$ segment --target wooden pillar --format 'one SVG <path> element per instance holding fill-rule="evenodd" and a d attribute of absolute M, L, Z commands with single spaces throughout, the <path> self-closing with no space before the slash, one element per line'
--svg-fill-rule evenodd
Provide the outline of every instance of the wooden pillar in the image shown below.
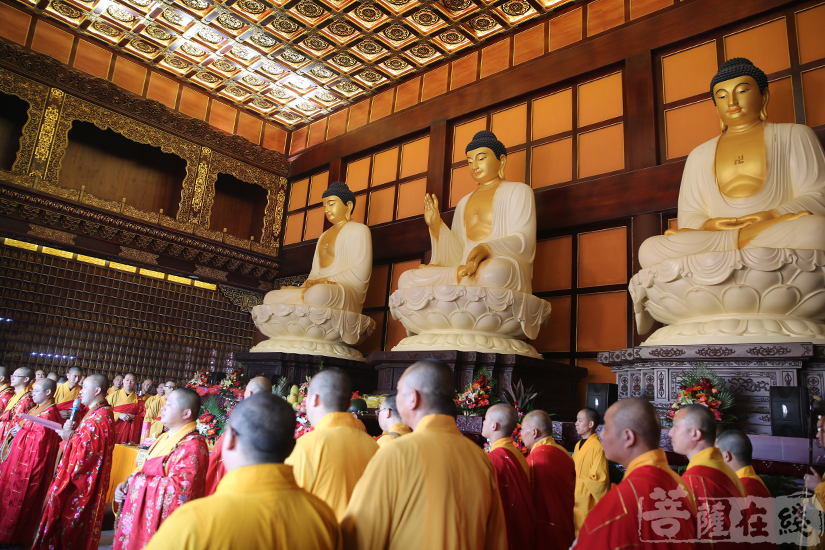
<path fill-rule="evenodd" d="M 648 50 L 634 55 L 626 59 L 625 64 L 627 139 L 627 154 L 628 170 L 635 170 L 657 165 L 657 143 L 655 123 L 656 110 L 655 105 L 654 82 L 652 52 Z"/>

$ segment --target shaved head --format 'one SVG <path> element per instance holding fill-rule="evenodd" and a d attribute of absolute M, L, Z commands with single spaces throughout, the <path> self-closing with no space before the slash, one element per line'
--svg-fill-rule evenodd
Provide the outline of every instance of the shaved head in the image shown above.
<path fill-rule="evenodd" d="M 515 429 L 518 422 L 518 414 L 514 407 L 508 404 L 500 403 L 489 408 L 485 416 L 488 421 L 497 423 L 499 427 L 497 431 L 505 432 L 511 434 Z"/>
<path fill-rule="evenodd" d="M 83 373 L 82 369 L 80 367 L 74 366 L 67 371 L 67 374 L 77 373 L 80 375 L 84 374 Z"/>
<path fill-rule="evenodd" d="M 552 434 L 552 420 L 550 416 L 547 412 L 540 410 L 535 410 L 525 415 L 522 421 L 522 429 L 536 429 L 545 437 Z"/>
<path fill-rule="evenodd" d="M 290 454 L 294 448 L 295 413 L 286 401 L 269 393 L 262 392 L 240 401 L 233 411 L 228 424 L 237 438 L 240 451 L 248 463 L 256 464 L 267 463 L 282 463 Z"/>
<path fill-rule="evenodd" d="M 352 391 L 350 378 L 344 371 L 336 368 L 328 368 L 322 370 L 312 377 L 309 387 L 308 394 L 312 395 L 316 394 L 320 397 L 321 407 L 328 412 L 345 412 L 350 408 Z"/>
<path fill-rule="evenodd" d="M 622 430 L 628 429 L 634 432 L 639 440 L 650 450 L 660 448 L 661 424 L 657 412 L 649 401 L 639 398 L 622 399 L 612 405 L 608 412 L 613 411 L 612 418 L 615 429 Z"/>
<path fill-rule="evenodd" d="M 455 415 L 455 387 L 453 371 L 443 362 L 432 359 L 416 362 L 405 370 L 399 383 L 399 391 L 403 380 L 406 390 L 414 390 L 418 392 L 425 406 L 431 414 L 438 414 Z"/>
<path fill-rule="evenodd" d="M 400 415 L 399 415 L 397 410 L 396 395 L 392 394 L 384 398 L 381 404 L 381 408 L 390 410 L 390 417 L 393 419 L 397 419 L 396 423 L 401 421 Z"/>
<path fill-rule="evenodd" d="M 597 410 L 588 407 L 581 410 L 580 412 L 585 415 L 588 422 L 593 422 L 596 427 L 602 422 L 601 416 Z"/>
<path fill-rule="evenodd" d="M 93 374 L 86 377 L 84 383 L 91 383 L 93 387 L 101 389 L 102 395 L 106 396 L 109 386 L 109 382 L 105 375 L 99 374 Z"/>
<path fill-rule="evenodd" d="M 57 386 L 55 382 L 47 378 L 43 378 L 35 382 L 34 386 L 41 387 L 45 391 L 50 391 L 53 396 Z"/>
<path fill-rule="evenodd" d="M 261 376 L 251 379 L 247 384 L 244 395 L 245 398 L 257 393 L 272 393 L 272 383 L 268 378 Z"/>
<path fill-rule="evenodd" d="M 699 404 L 692 404 L 683 407 L 676 413 L 681 416 L 681 421 L 685 423 L 686 428 L 698 429 L 701 433 L 701 440 L 711 446 L 713 446 L 716 438 L 716 420 L 709 408 Z"/>
<path fill-rule="evenodd" d="M 34 372 L 31 368 L 25 367 L 20 367 L 15 371 L 21 376 L 25 378 L 34 379 Z"/>
<path fill-rule="evenodd" d="M 171 394 L 177 401 L 182 411 L 185 410 L 190 410 L 192 414 L 191 418 L 194 422 L 198 417 L 201 406 L 201 400 L 199 395 L 194 390 L 187 388 L 178 388 Z"/>
<path fill-rule="evenodd" d="M 52 380 L 56 382 L 59 380 L 59 377 L 57 373 L 51 372 L 47 374 L 47 378 Z"/>
<path fill-rule="evenodd" d="M 722 432 L 716 439 L 716 446 L 723 452 L 729 452 L 742 467 L 752 465 L 752 460 L 753 448 L 752 443 L 748 436 L 739 430 L 728 429 Z"/>

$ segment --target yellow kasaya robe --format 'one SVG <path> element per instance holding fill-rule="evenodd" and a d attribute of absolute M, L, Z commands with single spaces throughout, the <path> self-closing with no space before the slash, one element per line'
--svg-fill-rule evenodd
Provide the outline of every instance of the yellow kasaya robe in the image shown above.
<path fill-rule="evenodd" d="M 348 412 L 334 412 L 326 415 L 318 422 L 314 430 L 299 438 L 291 455 L 286 459 L 285 464 L 292 466 L 297 484 L 325 502 L 335 511 L 336 517 L 340 520 L 346 508 L 353 490 L 372 457 L 379 448 L 375 440 L 362 430 L 363 423 Z"/>
<path fill-rule="evenodd" d="M 58 385 L 54 394 L 54 400 L 56 405 L 73 400 L 79 397 L 81 388 L 79 384 L 70 390 L 68 382 Z"/>
<path fill-rule="evenodd" d="M 503 511 L 493 466 L 483 451 L 457 429 L 454 417 L 444 415 L 429 415 L 421 419 L 412 434 L 399 438 L 392 444 L 383 446 L 371 461 L 355 489 L 341 523 L 345 548 L 355 550 L 400 550 L 415 549 L 438 550 L 506 550 L 508 543 Z"/>
<path fill-rule="evenodd" d="M 163 431 L 163 425 L 160 420 L 156 420 L 160 415 L 162 407 L 165 405 L 166 400 L 165 396 L 154 396 L 145 402 L 146 411 L 144 421 L 151 421 L 151 425 L 148 437 L 153 438 L 157 438 Z"/>
<path fill-rule="evenodd" d="M 213 550 L 283 549 L 298 550 L 336 550 L 341 548 L 341 538 L 336 518 L 332 510 L 320 499 L 297 487 L 291 467 L 283 464 L 259 464 L 230 470 L 222 479 L 214 495 L 194 500 L 185 504 L 172 513 L 161 526 L 146 548 L 148 550 Z"/>
<path fill-rule="evenodd" d="M 136 392 L 133 391 L 131 394 L 127 395 L 123 389 L 121 389 L 107 396 L 107 401 L 113 408 L 122 405 L 133 404 L 137 404 L 140 400 Z M 114 412 L 115 423 L 119 420 L 120 415 L 118 412 Z"/>
<path fill-rule="evenodd" d="M 114 388 L 113 386 L 112 386 L 108 388 L 107 392 L 107 396 L 110 395 L 115 392 L 120 390 Z"/>
<path fill-rule="evenodd" d="M 406 435 L 412 433 L 412 430 L 405 424 L 401 423 L 397 423 L 392 425 L 389 432 L 385 432 L 376 440 L 379 446 L 380 447 L 393 440 L 403 435 Z"/>
<path fill-rule="evenodd" d="M 588 514 L 596 504 L 609 490 L 611 485 L 609 477 L 607 460 L 600 441 L 597 435 L 593 434 L 585 440 L 580 441 L 574 448 L 573 457 L 576 473 L 574 517 L 574 524 L 576 537 Z"/>

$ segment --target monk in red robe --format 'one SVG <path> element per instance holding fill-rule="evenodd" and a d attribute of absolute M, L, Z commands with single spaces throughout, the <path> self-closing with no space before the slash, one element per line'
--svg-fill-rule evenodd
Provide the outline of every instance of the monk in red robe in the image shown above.
<path fill-rule="evenodd" d="M 14 396 L 15 392 L 14 388 L 11 386 L 9 377 L 8 368 L 0 365 L 0 412 L 4 410 L 10 399 Z"/>
<path fill-rule="evenodd" d="M 518 414 L 513 406 L 501 403 L 489 408 L 483 422 L 481 435 L 492 443 L 492 448 L 488 456 L 493 464 L 503 507 L 509 548 L 515 550 L 534 548 L 534 530 L 533 519 L 535 515 L 531 486 L 529 465 L 523 455 L 515 446 L 512 440 L 512 435 L 518 422 Z"/>
<path fill-rule="evenodd" d="M 221 434 L 209 454 L 209 460 L 206 481 L 205 496 L 213 495 L 219 483 L 226 473 L 222 458 L 221 451 L 223 444 L 223 434 Z M 270 380 L 266 377 L 260 376 L 250 380 L 246 386 L 243 398 L 245 399 L 254 394 L 262 392 L 267 393 L 272 393 L 272 385 Z"/>
<path fill-rule="evenodd" d="M 33 381 L 34 373 L 32 369 L 25 367 L 20 367 L 13 372 L 10 381 L 15 393 L 7 403 L 0 417 L 0 444 L 5 440 L 6 436 L 11 429 L 18 424 L 21 415 L 33 407 L 34 403 L 31 396 L 30 386 Z"/>
<path fill-rule="evenodd" d="M 738 543 L 733 542 L 734 536 L 732 518 L 738 516 L 744 509 L 746 492 L 736 473 L 723 460 L 719 449 L 714 446 L 717 428 L 714 416 L 709 408 L 699 403 L 682 407 L 673 418 L 673 426 L 670 432 L 674 452 L 687 456 L 690 462 L 682 477 L 692 491 L 698 510 L 697 523 L 697 535 L 700 540 L 712 541 L 714 548 L 736 548 Z"/>
<path fill-rule="evenodd" d="M 622 482 L 613 488 L 598 502 L 585 519 L 573 548 L 585 550 L 612 550 L 622 548 L 631 548 L 691 550 L 695 548 L 696 528 L 695 521 L 696 509 L 685 482 L 669 468 L 664 451 L 659 448 L 661 428 L 658 415 L 649 401 L 636 398 L 622 399 L 610 407 L 605 416 L 605 425 L 602 435 L 602 445 L 607 458 L 624 466 L 626 470 Z"/>
<path fill-rule="evenodd" d="M 167 399 L 161 413 L 162 423 L 169 429 L 157 439 L 150 449 L 143 465 L 116 488 L 114 501 L 122 505 L 115 532 L 113 544 L 113 550 L 138 550 L 144 548 L 163 522 L 172 512 L 185 503 L 204 496 L 204 482 L 208 459 L 208 449 L 205 439 L 196 428 L 201 404 L 199 395 L 189 388 L 176 389 Z"/>
<path fill-rule="evenodd" d="M 522 421 L 522 441 L 531 450 L 527 459 L 531 473 L 533 502 L 535 510 L 534 522 L 536 547 L 551 550 L 567 550 L 572 544 L 575 538 L 574 524 L 575 484 L 575 464 L 570 454 L 552 439 L 552 419 L 545 411 L 535 410 L 526 415 Z"/>
<path fill-rule="evenodd" d="M 132 443 L 139 444 L 143 420 L 145 413 L 145 405 L 136 392 L 137 377 L 132 373 L 127 373 L 123 378 L 123 388 L 107 396 L 108 403 L 112 406 L 115 419 L 115 443 L 120 444 Z"/>
<path fill-rule="evenodd" d="M 0 449 L 0 521 L 0 545 L 22 545 L 31 543 L 38 525 L 47 489 L 53 473 L 60 441 L 60 437 L 54 430 L 22 418 L 10 431 L 6 441 Z M 35 406 L 25 413 L 31 416 L 58 423 L 63 422 L 52 399 L 57 384 L 43 377 L 32 386 L 31 395 Z"/>
<path fill-rule="evenodd" d="M 94 374 L 85 378 L 81 392 L 81 400 L 89 410 L 75 430 L 72 421 L 67 420 L 62 431 L 57 432 L 63 440 L 63 455 L 54 478 L 47 491 L 46 504 L 33 546 L 33 550 L 93 550 L 97 548 L 100 537 L 106 493 L 108 489 L 114 446 L 114 420 L 111 406 L 104 400 L 109 383 L 104 375 Z"/>

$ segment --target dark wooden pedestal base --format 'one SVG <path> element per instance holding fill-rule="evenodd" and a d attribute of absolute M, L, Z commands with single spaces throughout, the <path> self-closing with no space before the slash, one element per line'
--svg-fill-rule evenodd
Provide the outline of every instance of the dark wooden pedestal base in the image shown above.
<path fill-rule="evenodd" d="M 555 420 L 574 420 L 578 410 L 578 381 L 587 375 L 587 370 L 583 368 L 514 354 L 490 354 L 475 352 L 447 351 L 418 351 L 390 352 L 374 352 L 367 357 L 367 365 L 378 371 L 378 392 L 394 391 L 398 381 L 406 368 L 415 362 L 429 358 L 434 358 L 444 362 L 454 370 L 456 387 L 459 392 L 473 380 L 474 373 L 482 367 L 487 367 L 492 377 L 498 381 L 499 390 L 505 390 L 513 382 L 521 380 L 526 387 L 533 386 L 535 391 L 540 392 L 536 399 L 535 407 L 556 414 Z"/>
<path fill-rule="evenodd" d="M 276 382 L 278 378 L 285 376 L 290 384 L 300 384 L 306 381 L 306 377 L 314 375 L 322 366 L 326 368 L 335 367 L 346 371 L 351 377 L 353 391 L 359 391 L 363 394 L 374 393 L 378 385 L 378 375 L 375 369 L 369 366 L 364 362 L 314 355 L 275 352 L 271 353 L 251 353 L 235 354 L 234 359 L 246 368 L 248 377 L 265 376 Z"/>

